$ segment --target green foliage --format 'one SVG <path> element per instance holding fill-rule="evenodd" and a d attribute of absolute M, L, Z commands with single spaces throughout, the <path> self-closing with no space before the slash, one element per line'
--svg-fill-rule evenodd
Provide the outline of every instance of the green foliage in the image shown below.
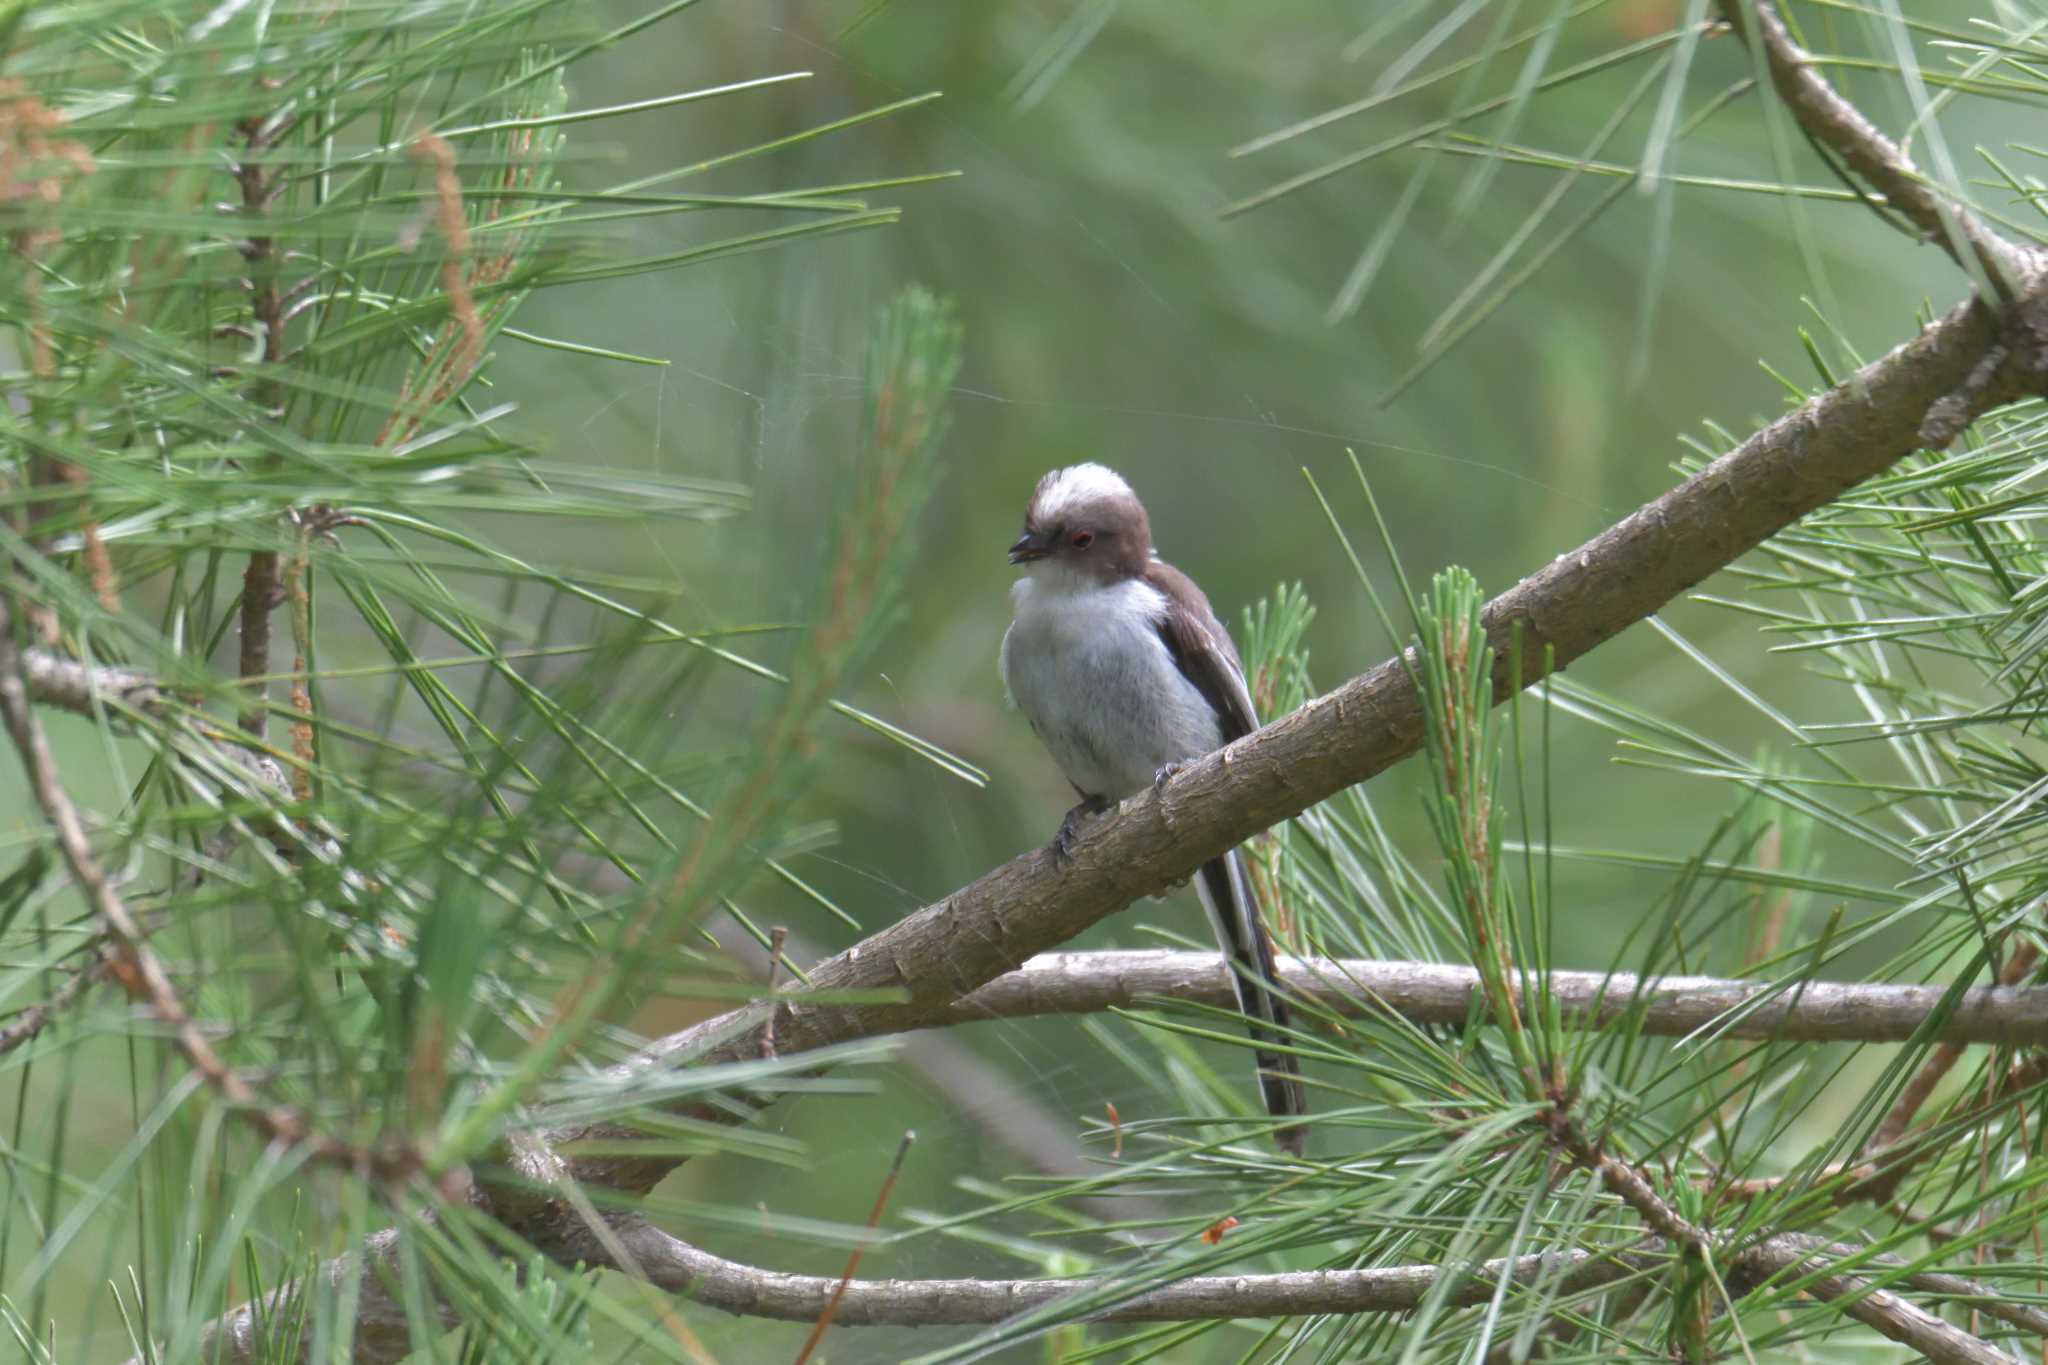
<path fill-rule="evenodd" d="M 833 1144 L 707 1121 L 692 1106 L 741 1089 L 826 1095 L 868 1087 L 879 1045 L 715 1068 L 610 1068 L 642 1045 L 636 1008 L 757 994 L 707 942 L 727 916 L 762 943 L 755 878 L 854 929 L 868 922 L 799 861 L 834 835 L 826 782 L 870 782 L 853 740 L 971 784 L 981 769 L 852 701 L 884 630 L 950 590 L 942 570 L 906 592 L 960 359 L 950 310 L 916 290 L 882 309 L 868 342 L 858 431 L 797 423 L 830 534 L 772 547 L 803 591 L 731 619 L 688 576 L 600 567 L 597 538 L 657 526 L 695 536 L 752 508 L 741 485 L 543 447 L 511 353 L 658 368 L 598 307 L 545 335 L 530 304 L 893 223 L 873 196 L 932 177 L 909 172 L 737 193 L 726 178 L 921 107 L 928 94 L 792 122 L 650 174 L 614 175 L 585 125 L 660 110 L 714 141 L 740 101 L 785 98 L 791 73 L 594 106 L 564 86 L 577 64 L 704 18 L 659 2 L 608 30 L 567 0 L 292 5 L 102 0 L 0 14 L 0 374 L 0 595 L 20 645 L 147 672 L 173 689 L 154 705 L 103 697 L 91 724 L 51 722 L 99 855 L 227 1062 L 315 1131 L 401 1173 L 381 1180 L 279 1144 L 221 1103 L 112 972 L 38 814 L 0 833 L 0 1025 L 61 1000 L 37 1036 L 0 1056 L 16 1108 L 0 1126 L 0 1339 L 37 1364 L 111 1350 L 182 1362 L 223 1309 L 249 1299 L 258 1359 L 344 1358 L 366 1288 L 464 1365 L 590 1358 L 701 1359 L 689 1306 L 539 1259 L 507 1229 L 446 1196 L 471 1178 L 599 1220 L 592 1195 L 511 1170 L 531 1132 L 607 1124 L 578 1154 L 755 1158 L 780 1178 Z M 1314 486 L 1371 603 L 1429 697 L 1428 773 L 1413 788 L 1352 789 L 1254 842 L 1254 878 L 1282 944 L 1305 955 L 1477 964 L 1486 988 L 1461 1028 L 1301 1005 L 1291 1040 L 1314 1085 L 1318 1160 L 1280 1161 L 1261 1143 L 1229 1012 L 1177 1006 L 1085 1021 L 1086 1069 L 1120 1066 L 1155 1083 L 1159 1113 L 1115 1120 L 1092 1178 L 961 1186 L 975 1210 L 913 1215 L 890 1249 L 975 1253 L 1095 1287 L 989 1330 L 921 1343 L 931 1359 L 1314 1360 L 1868 1358 L 1874 1338 L 1792 1281 L 1731 1285 L 1731 1254 L 1774 1232 L 1807 1232 L 1921 1266 L 1963 1267 L 2019 1298 L 2040 1298 L 2039 1058 L 1972 1049 L 1917 1108 L 1906 1146 L 1878 1139 L 1936 1050 L 1926 1034 L 1899 1048 L 1646 1037 L 1636 1014 L 1570 1028 L 1542 987 L 1562 928 L 1598 916 L 1614 970 L 1749 976 L 1769 999 L 1848 977 L 1963 986 L 2030 971 L 2048 873 L 2038 837 L 2048 779 L 2041 409 L 2033 404 L 1983 423 L 1955 456 L 1921 456 L 1787 533 L 1737 571 L 1751 593 L 1713 597 L 1806 671 L 1793 687 L 1657 622 L 1675 657 L 1772 737 L 1725 740 L 1676 703 L 1560 679 L 1496 712 L 1472 577 L 1451 570 L 1388 612 L 1347 531 L 1357 505 Z M 1375 13 L 1344 55 L 1392 52 L 1360 96 L 1349 63 L 1247 142 L 1234 210 L 1298 215 L 1349 251 L 1307 313 L 1370 322 L 1341 371 L 1389 398 L 1421 382 L 1632 202 L 1649 206 L 1626 285 L 1641 361 L 1658 315 L 1755 282 L 1756 222 L 1690 259 L 1674 248 L 1679 191 L 1775 200 L 1806 263 L 1823 325 L 1797 338 L 1825 384 L 1856 361 L 1829 284 L 1821 211 L 1864 212 L 1774 112 L 1745 131 L 1772 138 L 1773 174 L 1718 164 L 1704 135 L 1760 91 L 1696 4 L 1403 4 Z M 1792 12 L 1852 93 L 1887 92 L 1934 178 L 2008 228 L 2042 201 L 2023 146 L 1964 175 L 1936 120 L 1958 98 L 2039 107 L 2043 31 L 1823 1 Z M 1277 88 L 1262 15 L 1203 38 L 1182 8 L 1087 1 L 1051 18 L 1000 103 L 1086 163 L 1097 195 L 1140 183 L 1188 220 L 1217 206 L 1100 109 L 1053 98 L 1100 45 L 1139 41 L 1188 80 Z M 1435 1265 L 1587 1249 L 1632 1255 L 1630 1277 L 1595 1292 L 1546 1274 L 1463 1307 L 1438 1290 L 1414 1312 L 1110 1329 L 1088 1315 L 1190 1274 Z M 1733 786 L 1723 810 L 1657 816 L 1691 852 L 1628 846 L 1645 822 L 1597 783 L 1556 783 L 1566 723 L 1615 740 L 1622 765 Z M 686 1227 L 740 1232 L 774 1269 L 788 1244 L 867 1245 L 866 1234 L 802 1205 L 751 1206 L 717 1187 L 643 1203 Z M 1242 641 L 1263 718 L 1312 698 L 1309 594 L 1295 584 L 1253 608 Z M 1279 276 L 1187 267 L 1183 283 L 1273 334 L 1296 321 Z M 1649 1241 L 1640 1214 L 1586 1168 L 1588 1149 L 1629 1164 L 1716 1252 Z M 1215 237 L 1143 222 L 1106 252 L 1121 278 Z M 961 188 L 1091 240 L 1023 173 Z M 309 1268 L 395 1228 L 374 1273 L 327 1282 Z M 1567 329 L 1629 331 L 1546 311 L 1520 347 L 1550 355 Z M 1592 870 L 1610 898 L 1562 904 L 1561 874 Z M 943 17 L 968 36 L 1023 21 L 969 7 Z M 1580 846 L 1552 835 L 1561 817 L 1624 832 Z M 930 859 L 929 831 L 889 826 L 886 841 Z M 1857 1161 L 1899 1158 L 1883 1198 Z M 1586 403 L 1619 401 L 1596 355 Z M 1444 521 L 1483 525 L 1460 484 Z M 1288 431 L 1260 411 L 1204 423 Z M 1029 349 L 1021 309 L 994 340 Z"/>
<path fill-rule="evenodd" d="M 97 702 L 94 850 L 168 962 L 172 987 L 232 1068 L 313 1134 L 399 1174 L 376 1181 L 267 1141 L 262 1118 L 223 1111 L 153 1022 L 157 1001 L 122 1002 L 99 926 L 76 907 L 39 818 L 21 835 L 0 892 L 0 1002 L 67 1005 L 0 1059 L 18 1104 L 5 1141 L 0 1272 L 12 1331 L 31 1344 L 53 1320 L 55 1273 L 111 1243 L 129 1347 L 156 1360 L 189 1360 L 209 1320 L 251 1295 L 265 1354 L 345 1352 L 356 1288 L 301 1276 L 395 1217 L 409 1232 L 396 1292 L 423 1328 L 435 1293 L 482 1310 L 456 1354 L 478 1365 L 585 1357 L 589 1286 L 434 1211 L 437 1182 L 534 1124 L 643 1110 L 665 1092 L 598 1071 L 639 1041 L 625 1024 L 651 984 L 732 994 L 729 966 L 702 951 L 703 924 L 746 880 L 804 841 L 790 808 L 832 740 L 868 733 L 970 781 L 978 770 L 837 696 L 896 612 L 919 509 L 930 492 L 961 335 L 944 303 L 912 290 L 877 318 L 866 424 L 839 465 L 847 513 L 821 560 L 831 588 L 787 621 L 726 623 L 700 602 L 678 614 L 673 583 L 583 567 L 562 553 L 594 525 L 703 524 L 747 509 L 743 487 L 538 450 L 497 374 L 500 348 L 540 344 L 629 365 L 640 357 L 510 326 L 533 293 L 657 273 L 893 222 L 864 196 L 897 183 L 696 194 L 695 180 L 923 102 L 909 100 L 613 184 L 577 142 L 593 121 L 656 108 L 698 121 L 788 75 L 604 108 L 568 108 L 566 69 L 692 6 L 670 2 L 607 32 L 565 0 L 325 5 L 142 3 L 15 7 L 0 46 L 0 191 L 9 235 L 0 259 L 0 323 L 11 406 L 0 410 L 0 599 L 21 648 L 143 670 L 175 692 Z M 71 1123 L 126 1091 L 131 1137 L 90 1159 L 72 1149 Z M 726 1074 L 687 1072 L 669 1099 L 742 1080 L 803 1085 L 772 1061 Z M 66 1308 L 65 1354 L 107 1347 L 109 1315 Z M 619 252 L 618 230 L 654 220 L 676 244 L 656 255 Z M 760 1149 L 760 1140 L 700 1125 L 690 1149 Z"/>

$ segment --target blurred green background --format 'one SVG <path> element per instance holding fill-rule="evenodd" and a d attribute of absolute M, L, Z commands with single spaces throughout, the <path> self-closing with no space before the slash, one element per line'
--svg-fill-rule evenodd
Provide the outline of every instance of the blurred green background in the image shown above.
<path fill-rule="evenodd" d="M 1453 82 L 1250 156 L 1229 149 L 1365 94 L 1451 7 L 1425 4 L 1363 52 L 1345 52 L 1381 16 L 1374 6 L 1079 0 L 968 6 L 945 0 L 711 0 L 570 71 L 572 109 L 796 70 L 809 79 L 571 131 L 568 179 L 598 185 L 656 172 L 935 90 L 944 98 L 680 186 L 726 194 L 953 170 L 959 177 L 874 196 L 905 208 L 900 224 L 646 278 L 539 295 L 514 321 L 522 330 L 668 359 L 666 368 L 624 366 L 501 342 L 491 378 L 537 445 L 621 472 L 657 467 L 752 486 L 753 512 L 709 527 L 591 528 L 586 537 L 511 548 L 559 564 L 664 578 L 688 623 L 800 619 L 859 402 L 862 335 L 872 309 L 910 279 L 957 298 L 968 345 L 943 483 L 919 537 L 924 570 L 884 657 L 853 699 L 988 769 L 980 790 L 847 726 L 803 817 L 836 825 L 837 839 L 792 864 L 873 930 L 1049 837 L 1070 797 L 1002 690 L 994 667 L 1012 573 L 1003 558 L 1034 480 L 1049 466 L 1096 458 L 1122 471 L 1149 505 L 1160 551 L 1203 583 L 1226 622 L 1281 581 L 1302 580 L 1320 613 L 1310 636 L 1316 678 L 1330 687 L 1391 651 L 1301 471 L 1320 481 L 1362 545 L 1375 539 L 1344 452 L 1357 450 L 1412 577 L 1458 562 L 1497 592 L 1671 485 L 1681 435 L 1711 420 L 1740 435 L 1783 411 L 1784 389 L 1757 362 L 1811 383 L 1800 327 L 1841 367 L 1844 342 L 1874 354 L 1908 335 L 1924 298 L 1943 308 L 1963 291 L 1952 267 L 1847 205 L 1681 187 L 1663 235 L 1658 195 L 1627 191 L 1486 324 L 1388 407 L 1376 400 L 1414 361 L 1422 335 L 1557 181 L 1553 171 L 1505 165 L 1468 196 L 1474 161 L 1391 154 L 1239 217 L 1223 206 L 1444 112 Z M 872 1096 L 784 1104 L 767 1121 L 811 1145 L 804 1174 L 724 1158 L 686 1164 L 661 1193 L 730 1209 L 860 1222 L 903 1129 L 921 1134 L 893 1206 L 896 1217 L 966 1208 L 958 1180 L 1008 1176 L 1016 1164 L 909 1068 L 863 1068 Z M 1560 844 L 1687 854 L 1731 803 L 1728 791 L 1615 765 L 1609 740 L 1561 720 L 1553 758 Z M 960 1034 L 1009 1088 L 1073 1130 L 1111 1101 L 1126 1118 L 1163 1112 L 1155 1079 L 1121 1067 L 1072 1024 L 991 1024 Z M 1770 736 L 1697 665 L 1641 629 L 1573 668 L 1574 675 L 1750 752 Z M 1560 869 L 1560 957 L 1569 966 L 1604 966 L 1661 883 L 1568 863 Z M 1838 703 L 1732 614 L 1683 604 L 1666 619 L 1802 720 Z M 1533 102 L 1515 138 L 1557 152 L 1580 149 L 1642 75 L 1640 62 L 1570 83 Z M 1780 153 L 1754 94 L 1725 109 L 1674 154 L 1682 172 L 1776 179 Z M 1677 0 L 1615 0 L 1569 25 L 1550 69 L 1671 29 Z M 730 1221 L 712 1228 L 677 1223 L 709 1248 L 783 1270 L 836 1273 L 844 1252 Z M 1024 1273 L 1001 1252 L 931 1238 L 867 1258 L 867 1275 Z M 787 1359 L 804 1330 L 691 1312 L 689 1323 L 719 1360 Z M 787 924 L 821 955 L 858 936 L 763 880 L 741 899 L 757 922 Z M 1085 946 L 1154 944 L 1145 924 L 1199 937 L 1200 915 L 1186 894 L 1119 915 Z M 1690 112 L 1749 69 L 1745 51 L 1724 37 L 1700 43 L 1684 106 Z M 1409 213 L 1356 312 L 1329 318 L 1348 273 L 1411 192 Z M 829 1345 L 834 1364 L 898 1359 L 944 1334 L 843 1331 Z M 1373 784 L 1380 807 L 1426 867 L 1431 845 L 1395 771 Z M 2027 111 L 1962 104 L 1950 112 L 1952 141 L 1995 140 Z M 587 246 L 625 256 L 674 248 L 677 220 L 660 219 Z M 648 1004 L 634 1025 L 666 1032 L 716 1007 L 678 999 Z M 1895 83 L 1871 76 L 1848 84 L 1879 121 L 1901 122 Z M 95 1305 L 120 1256 L 81 1258 L 70 1290 Z M 83 1104 L 78 1141 L 122 1141 L 127 1105 L 112 1098 L 102 1134 Z M 1545 242 L 1608 186 L 1579 184 L 1536 236 Z M 1607 157 L 1635 160 L 1656 98 L 1626 122 Z M 1433 64 L 1476 51 L 1491 19 L 1450 36 Z M 60 729 L 76 769 L 90 768 L 95 741 L 75 724 Z M 98 1311 L 91 1359 L 115 1358 L 115 1324 Z M 1804 182 L 1832 184 L 1801 145 L 1786 164 Z M 610 27 L 646 5 L 591 5 L 593 26 Z M 0 794 L 6 827 L 27 817 Z"/>

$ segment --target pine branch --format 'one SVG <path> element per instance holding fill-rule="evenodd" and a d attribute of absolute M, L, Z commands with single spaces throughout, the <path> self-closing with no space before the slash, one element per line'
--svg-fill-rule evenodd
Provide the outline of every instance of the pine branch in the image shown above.
<path fill-rule="evenodd" d="M 1566 1027 L 1598 1028 L 1631 1014 L 1645 1036 L 1683 1037 L 1702 1032 L 1721 1038 L 1851 1042 L 1902 1042 L 1938 1020 L 1928 1036 L 1945 1044 L 2048 1045 L 2048 987 L 1984 986 L 1968 989 L 1943 1013 L 1948 986 L 1801 981 L 1789 984 L 1691 976 L 1640 978 L 1632 974 L 1560 970 L 1528 981 L 1527 989 L 1553 999 Z M 950 1026 L 988 1019 L 1077 1014 L 1141 1007 L 1149 1000 L 1170 1000 L 1229 1008 L 1235 998 L 1226 965 L 1212 952 L 1148 951 L 1044 953 L 937 1012 L 931 1026 Z M 1482 983 L 1475 969 L 1440 963 L 1282 957 L 1279 961 L 1283 984 L 1300 999 L 1347 1016 L 1398 1015 L 1417 1025 L 1464 1024 Z"/>
<path fill-rule="evenodd" d="M 1767 0 L 1720 0 L 1720 10 L 1737 33 L 1757 47 L 1778 95 L 1807 134 L 1832 151 L 1920 231 L 1924 239 L 1937 243 L 1967 272 L 1987 281 L 2001 301 L 2010 301 L 2025 289 L 2037 286 L 2043 263 L 2039 253 L 2000 236 L 1964 205 L 1941 194 L 1904 151 L 1816 72 L 1813 56 L 1795 43 L 1775 9 Z"/>

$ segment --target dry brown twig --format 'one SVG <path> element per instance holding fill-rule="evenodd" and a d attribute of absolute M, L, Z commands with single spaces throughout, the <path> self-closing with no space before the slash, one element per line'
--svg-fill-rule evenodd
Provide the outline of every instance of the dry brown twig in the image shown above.
<path fill-rule="evenodd" d="M 1903 150 L 1821 76 L 1815 58 L 1793 40 L 1774 4 L 1759 0 L 1721 0 L 1720 11 L 1734 30 L 1757 51 L 1780 98 L 1808 134 L 1835 153 L 1894 210 L 1911 222 L 1924 240 L 1938 244 L 1968 274 L 1987 283 L 2001 303 L 2016 300 L 2040 267 L 2032 252 L 1999 235 L 1966 205 L 1930 181 Z"/>
<path fill-rule="evenodd" d="M 1839 1205 L 1857 1202 L 1887 1205 L 1914 1170 L 1951 1140 L 1958 1125 L 1987 1121 L 1998 1116 L 2000 1097 L 2036 1085 L 2048 1062 L 2038 1040 L 2014 1038 L 1982 1040 L 2035 1047 L 2032 1058 L 2000 1078 L 1973 1112 L 1947 1118 L 1908 1136 L 1914 1120 L 1939 1085 L 1963 1056 L 1964 1040 L 1945 1036 L 1924 1060 L 1853 1160 L 1831 1163 L 1816 1173 L 1751 1178 L 1713 1187 L 1718 1198 L 1738 1200 L 1755 1198 L 1796 1184 L 1801 1186 L 1834 1185 L 1832 1196 Z M 1996 987 L 1976 988 L 1981 991 L 2013 991 L 2030 974 L 2041 954 L 2031 940 L 2023 940 L 2000 967 Z"/>
<path fill-rule="evenodd" d="M 262 370 L 251 387 L 251 401 L 267 420 L 281 415 L 285 392 L 276 372 L 285 357 L 287 326 L 284 297 L 279 280 L 279 254 L 274 237 L 262 228 L 280 190 L 279 172 L 266 166 L 264 157 L 278 131 L 269 120 L 249 117 L 235 127 L 243 142 L 233 169 L 241 197 L 240 208 L 247 234 L 237 247 L 249 271 L 247 286 Z M 267 684 L 261 680 L 269 671 L 272 611 L 285 599 L 280 582 L 280 554 L 272 548 L 251 550 L 245 569 L 238 617 L 240 632 L 238 670 L 249 698 L 237 720 L 243 730 L 261 741 L 268 729 Z"/>

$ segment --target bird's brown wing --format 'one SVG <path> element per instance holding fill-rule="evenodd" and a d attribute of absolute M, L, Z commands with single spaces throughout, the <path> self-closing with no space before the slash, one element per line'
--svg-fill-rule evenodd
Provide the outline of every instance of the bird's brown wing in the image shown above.
<path fill-rule="evenodd" d="M 1225 744 L 1259 728 L 1239 658 L 1230 638 L 1198 587 L 1181 572 L 1155 559 L 1148 567 L 1143 579 L 1166 597 L 1168 608 L 1159 621 L 1159 633 L 1178 667 L 1203 695 L 1218 716 Z"/>

